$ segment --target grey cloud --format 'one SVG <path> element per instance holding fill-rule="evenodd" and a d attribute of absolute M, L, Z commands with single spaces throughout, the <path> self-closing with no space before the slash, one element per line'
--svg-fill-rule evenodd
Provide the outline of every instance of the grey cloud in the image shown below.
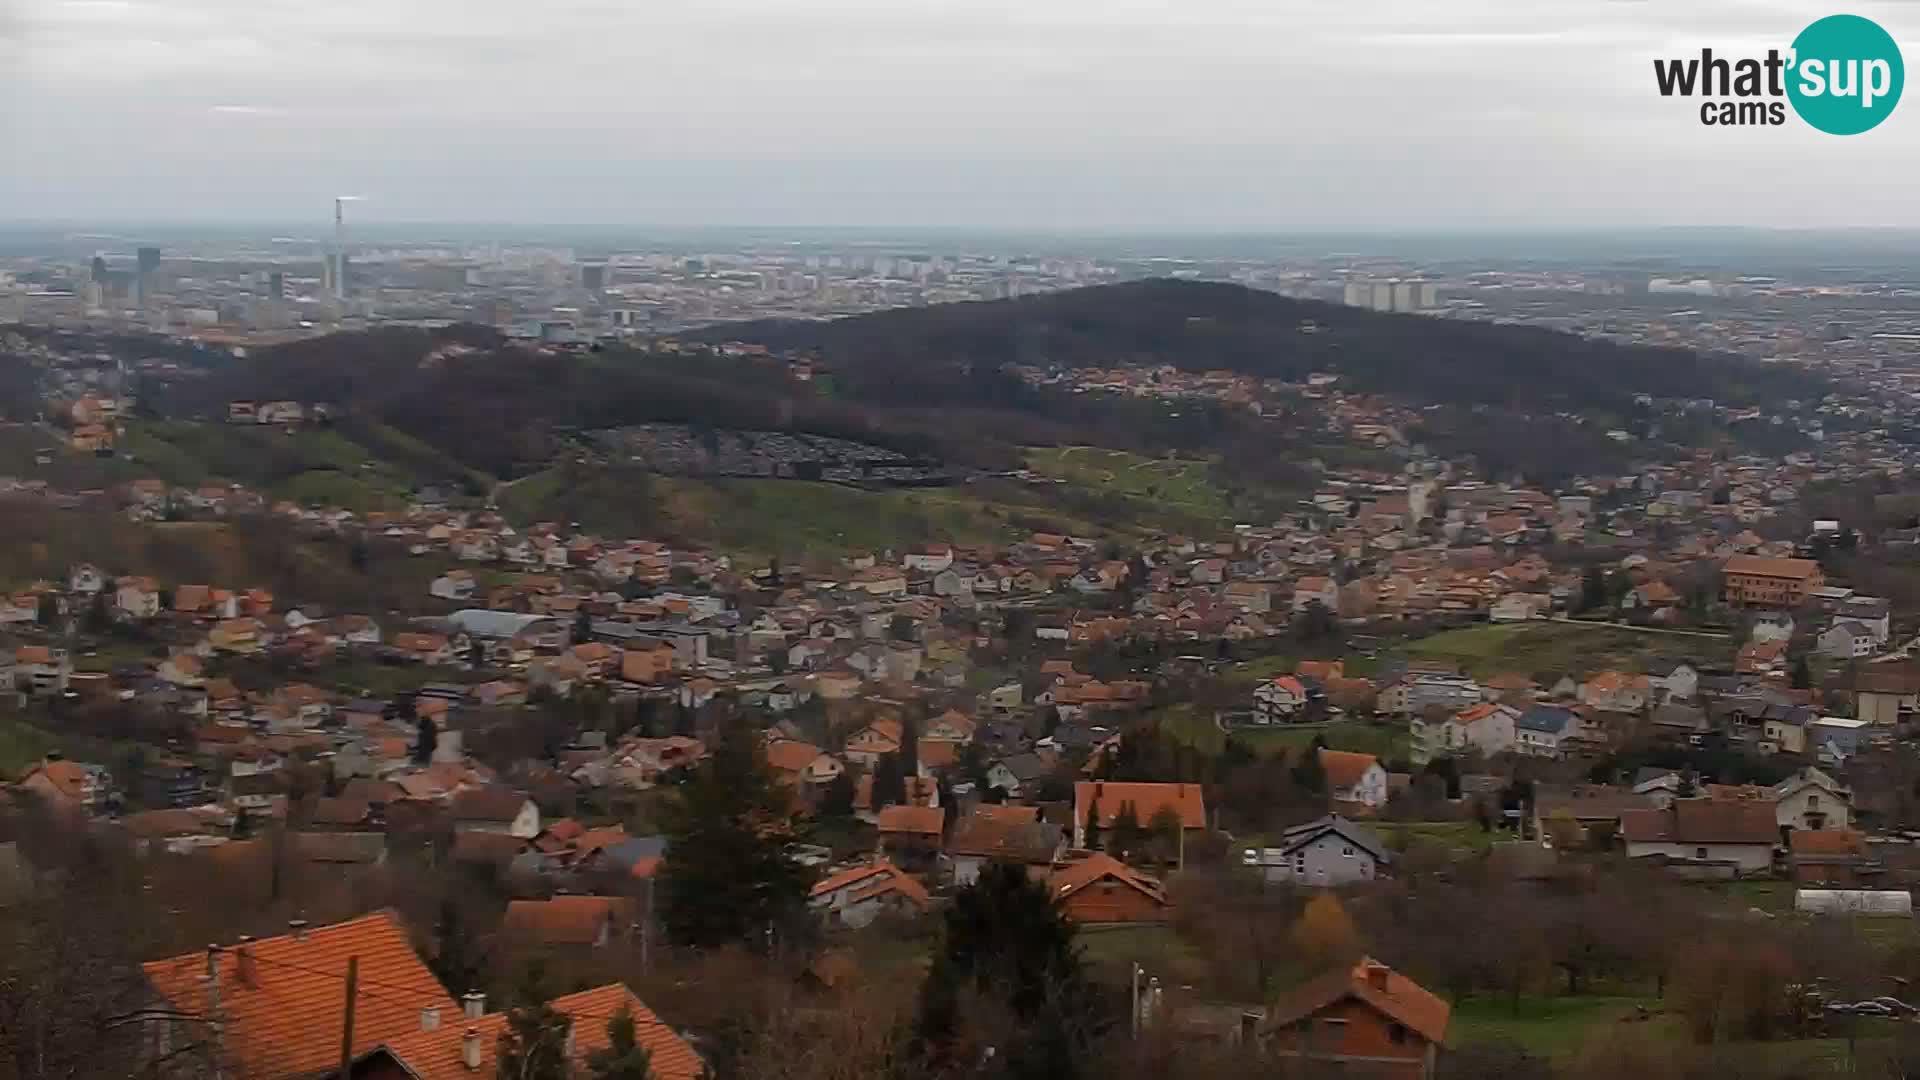
<path fill-rule="evenodd" d="M 1888 180 L 1920 167 L 1920 102 L 1908 104 L 1873 135 L 1839 141 L 1796 129 L 1714 131 L 1652 89 L 1650 59 L 1692 50 L 1784 44 L 1812 16 L 1791 0 L 1711 0 L 1681 5 L 1620 0 L 1397 0 L 1339 5 L 1292 0 L 574 0 L 334 0 L 0 0 L 0 50 L 25 54 L 0 73 L 0 88 L 32 109 L 0 112 L 0 129 L 22 166 L 0 171 L 0 206 L 32 206 L 37 216 L 319 217 L 336 190 L 372 191 L 367 217 L 529 221 L 1250 227 L 1646 224 L 1920 224 L 1920 211 Z M 1920 32 L 1920 5 L 1859 5 L 1900 37 Z"/>

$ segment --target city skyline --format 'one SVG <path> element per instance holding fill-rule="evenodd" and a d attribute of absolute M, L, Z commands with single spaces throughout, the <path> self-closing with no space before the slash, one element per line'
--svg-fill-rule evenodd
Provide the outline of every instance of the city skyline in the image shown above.
<path fill-rule="evenodd" d="M 883 5 L 857 0 L 802 11 L 766 0 L 625 9 L 580 1 L 555 5 L 532 27 L 502 4 L 411 5 L 405 19 L 366 3 L 302 9 L 197 0 L 163 5 L 127 0 L 19 4 L 0 25 L 0 90 L 30 107 L 0 113 L 0 139 L 21 152 L 0 187 L 9 218 L 220 223 L 305 220 L 337 190 L 366 193 L 357 221 L 437 223 L 918 227 L 1061 230 L 1541 229 L 1700 225 L 1807 227 L 1920 226 L 1900 180 L 1920 163 L 1907 110 L 1868 135 L 1838 139 L 1798 126 L 1712 130 L 1654 89 L 1652 58 L 1783 45 L 1820 11 L 1789 4 L 1726 2 L 1674 11 L 1643 3 L 1451 6 L 1443 13 L 1404 4 L 1341 12 L 1207 0 L 1169 12 L 1146 5 Z M 1856 8 L 1900 37 L 1912 31 L 1910 8 L 1877 3 Z"/>

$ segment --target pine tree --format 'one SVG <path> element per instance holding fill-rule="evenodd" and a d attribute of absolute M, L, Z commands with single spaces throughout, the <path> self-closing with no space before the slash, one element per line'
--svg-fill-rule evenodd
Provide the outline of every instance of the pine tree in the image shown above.
<path fill-rule="evenodd" d="M 923 984 L 915 1035 L 921 1054 L 935 1062 L 942 1060 L 959 1014 L 956 991 L 967 987 L 1005 1003 L 1021 1026 L 1000 1050 L 1005 1076 L 1075 1077 L 1102 1033 L 1095 997 L 1082 969 L 1073 923 L 1052 903 L 1044 885 L 1031 880 L 1019 865 L 997 862 L 984 868 L 974 883 L 959 891 L 946 913 L 944 941 Z"/>
<path fill-rule="evenodd" d="M 659 876 L 662 924 L 673 941 L 705 948 L 744 941 L 763 944 L 767 930 L 798 912 L 805 905 L 806 871 L 787 858 L 785 850 L 793 839 L 789 821 L 790 799 L 772 776 L 755 735 L 741 725 L 729 725 L 722 733 L 711 754 L 678 789 L 678 799 L 666 810 L 666 830 L 671 842 Z"/>
<path fill-rule="evenodd" d="M 433 930 L 434 947 L 429 966 L 440 982 L 456 995 L 478 988 L 484 982 L 485 964 L 480 945 L 455 901 L 450 897 L 442 900 Z"/>
<path fill-rule="evenodd" d="M 636 1022 L 629 1008 L 623 1005 L 618 1013 L 606 1023 L 609 1046 L 590 1055 L 587 1062 L 589 1080 L 651 1080 L 650 1056 L 646 1049 L 638 1044 L 636 1036 Z"/>
<path fill-rule="evenodd" d="M 844 818 L 851 817 L 855 809 L 854 805 L 857 795 L 857 781 L 852 771 L 843 769 L 841 773 L 834 777 L 828 784 L 822 798 L 821 809 L 822 816 Z"/>
<path fill-rule="evenodd" d="M 921 728 L 918 714 L 910 710 L 903 719 L 901 735 L 900 763 L 903 776 L 911 778 L 919 775 L 920 767 L 918 748 L 919 735 Z"/>
<path fill-rule="evenodd" d="M 1142 834 L 1142 827 L 1134 805 L 1130 800 L 1122 803 L 1111 823 L 1107 850 L 1121 858 L 1127 858 L 1139 847 Z"/>
<path fill-rule="evenodd" d="M 1810 689 L 1812 682 L 1812 675 L 1807 655 L 1803 653 L 1794 660 L 1790 676 L 1792 689 Z"/>
<path fill-rule="evenodd" d="M 573 644 L 582 644 L 591 640 L 592 630 L 592 622 L 590 614 L 583 608 L 577 615 L 574 621 L 571 632 L 571 640 Z"/>
<path fill-rule="evenodd" d="M 907 801 L 906 775 L 898 753 L 889 753 L 881 756 L 876 765 L 871 793 L 871 806 L 876 810 L 889 805 L 904 805 Z"/>
<path fill-rule="evenodd" d="M 416 718 L 416 733 L 411 753 L 413 764 L 425 766 L 431 762 L 437 743 L 438 733 L 436 725 L 430 717 L 421 716 Z"/>

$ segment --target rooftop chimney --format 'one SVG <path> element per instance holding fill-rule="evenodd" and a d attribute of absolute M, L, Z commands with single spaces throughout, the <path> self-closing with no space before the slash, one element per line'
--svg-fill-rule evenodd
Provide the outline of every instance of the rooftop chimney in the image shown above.
<path fill-rule="evenodd" d="M 288 922 L 289 931 L 296 942 L 305 941 L 308 927 L 308 921 L 304 919 L 293 919 Z"/>
<path fill-rule="evenodd" d="M 462 1061 L 466 1069 L 470 1071 L 478 1071 L 481 1063 L 481 1040 L 478 1028 L 470 1026 L 466 1030 L 463 1036 L 461 1053 Z"/>
<path fill-rule="evenodd" d="M 1365 973 L 1368 983 L 1377 990 L 1385 991 L 1388 987 L 1388 982 L 1391 969 L 1385 965 L 1374 961 L 1370 961 L 1366 963 Z"/>
<path fill-rule="evenodd" d="M 486 994 L 476 991 L 471 991 L 463 995 L 464 1015 L 468 1018 L 478 1018 L 485 1014 Z"/>
<path fill-rule="evenodd" d="M 206 948 L 206 974 L 209 978 L 218 976 L 218 960 L 222 949 L 219 945 L 211 943 Z"/>
<path fill-rule="evenodd" d="M 253 941 L 252 935 L 239 935 L 235 950 L 237 979 L 243 986 L 252 987 L 257 985 L 257 974 L 250 947 Z"/>
<path fill-rule="evenodd" d="M 428 1007 L 422 1009 L 420 1013 L 420 1029 L 424 1032 L 436 1031 L 440 1025 L 440 1016 L 438 1007 Z"/>

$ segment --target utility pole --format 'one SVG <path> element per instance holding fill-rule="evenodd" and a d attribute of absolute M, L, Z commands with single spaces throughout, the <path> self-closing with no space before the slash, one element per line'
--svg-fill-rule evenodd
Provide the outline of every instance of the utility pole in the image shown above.
<path fill-rule="evenodd" d="M 338 1080 L 349 1080 L 353 1051 L 358 965 L 358 956 L 349 957 L 345 983 L 345 996 L 338 1076 Z"/>

